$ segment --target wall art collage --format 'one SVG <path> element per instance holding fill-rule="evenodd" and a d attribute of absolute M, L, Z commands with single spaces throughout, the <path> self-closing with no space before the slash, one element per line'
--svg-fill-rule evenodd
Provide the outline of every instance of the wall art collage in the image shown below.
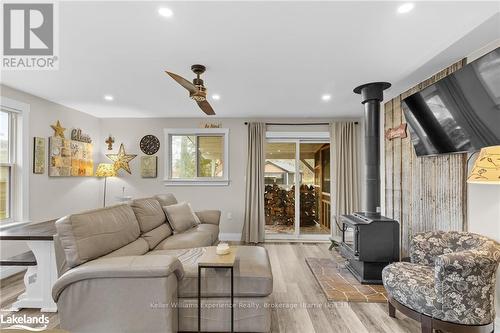
<path fill-rule="evenodd" d="M 93 150 L 93 145 L 89 143 L 55 137 L 49 137 L 49 177 L 69 177 L 94 176 Z"/>
<path fill-rule="evenodd" d="M 50 126 L 54 131 L 53 136 L 48 138 L 48 169 L 46 165 L 47 152 L 46 147 L 46 138 L 42 137 L 34 137 L 33 146 L 33 174 L 45 174 L 46 167 L 48 170 L 48 176 L 53 177 L 83 177 L 94 176 L 93 146 L 91 137 L 78 128 L 74 128 L 71 132 L 71 139 L 65 138 L 65 129 L 58 119 L 56 123 Z M 160 140 L 154 135 L 149 134 L 142 137 L 139 144 L 141 151 L 147 156 L 141 156 L 140 171 L 142 178 L 157 178 L 158 174 L 158 156 L 152 156 L 160 150 Z M 133 174 L 128 163 L 138 155 L 133 154 L 126 154 L 123 142 L 120 146 L 117 154 L 105 154 L 111 160 L 116 171 L 123 170 L 130 174 Z M 108 150 L 112 150 L 115 139 L 110 135 L 105 141 Z"/>

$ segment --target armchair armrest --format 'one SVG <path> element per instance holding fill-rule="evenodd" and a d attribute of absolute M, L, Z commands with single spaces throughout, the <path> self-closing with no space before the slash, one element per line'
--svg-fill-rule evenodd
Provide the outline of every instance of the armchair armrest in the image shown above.
<path fill-rule="evenodd" d="M 495 320 L 495 308 L 494 304 L 495 292 L 495 279 L 499 261 L 500 252 L 495 243 L 491 242 L 475 249 L 444 254 L 437 257 L 435 261 L 435 288 L 437 299 L 442 305 L 442 311 L 445 316 L 444 320 L 462 324 L 477 325 L 487 324 Z"/>
<path fill-rule="evenodd" d="M 104 278 L 143 278 L 166 277 L 172 274 L 176 275 L 177 279 L 181 279 L 184 274 L 183 267 L 181 263 L 176 257 L 167 255 L 156 255 L 152 256 L 145 255 L 141 256 L 131 256 L 117 257 L 97 259 L 86 263 L 68 271 L 59 278 L 54 285 L 52 291 L 52 297 L 56 303 L 64 289 L 75 282 L 86 280 Z"/>
<path fill-rule="evenodd" d="M 196 213 L 202 224 L 210 224 L 219 225 L 220 222 L 221 212 L 220 210 L 206 210 L 197 212 Z"/>

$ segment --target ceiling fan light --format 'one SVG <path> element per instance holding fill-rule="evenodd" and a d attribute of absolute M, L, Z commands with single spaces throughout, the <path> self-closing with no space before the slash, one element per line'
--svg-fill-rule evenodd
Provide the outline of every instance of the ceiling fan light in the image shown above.
<path fill-rule="evenodd" d="M 409 12 L 413 10 L 415 6 L 413 3 L 404 3 L 398 7 L 397 12 L 400 14 L 404 14 Z"/>
<path fill-rule="evenodd" d="M 206 100 L 206 97 L 205 96 L 197 95 L 192 95 L 191 98 L 196 101 L 198 102 L 202 102 Z"/>
<path fill-rule="evenodd" d="M 158 11 L 159 15 L 160 15 L 164 17 L 171 17 L 173 16 L 173 12 L 170 8 L 164 7 L 160 7 Z"/>

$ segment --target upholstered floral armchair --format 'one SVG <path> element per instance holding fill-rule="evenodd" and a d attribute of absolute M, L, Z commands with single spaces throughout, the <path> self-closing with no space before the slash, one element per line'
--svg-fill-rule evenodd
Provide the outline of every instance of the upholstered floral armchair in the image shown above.
<path fill-rule="evenodd" d="M 495 313 L 495 304 L 494 306 L 496 273 L 500 258 L 500 245 L 496 242 L 483 236 L 466 232 L 427 232 L 416 234 L 412 240 L 410 247 L 410 262 L 400 262 L 389 265 L 382 272 L 383 283 L 388 293 L 389 299 L 389 315 L 394 318 L 396 309 L 416 320 L 420 321 L 422 325 L 422 332 L 429 333 L 436 329 L 452 332 L 493 332 Z"/>

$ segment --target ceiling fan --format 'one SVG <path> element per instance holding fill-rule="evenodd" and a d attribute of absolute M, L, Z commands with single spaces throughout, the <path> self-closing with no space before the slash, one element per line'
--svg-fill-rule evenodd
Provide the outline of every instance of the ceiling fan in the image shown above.
<path fill-rule="evenodd" d="M 183 87 L 189 91 L 189 95 L 191 99 L 195 100 L 200 108 L 204 112 L 208 115 L 215 115 L 215 112 L 211 106 L 206 99 L 207 93 L 202 79 L 200 79 L 200 75 L 205 72 L 206 68 L 204 65 L 196 64 L 191 66 L 191 69 L 197 76 L 192 83 L 184 78 L 174 73 L 167 71 L 165 72 Z"/>

